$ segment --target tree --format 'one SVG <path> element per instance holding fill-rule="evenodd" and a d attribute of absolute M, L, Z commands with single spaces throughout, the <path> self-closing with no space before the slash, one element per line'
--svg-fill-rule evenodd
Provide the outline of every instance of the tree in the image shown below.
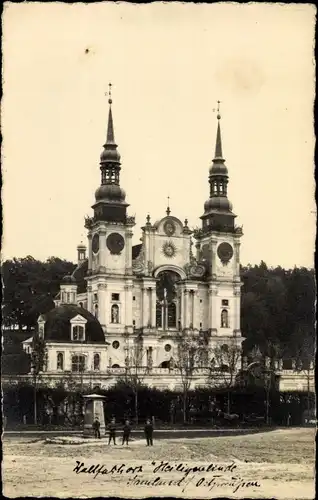
<path fill-rule="evenodd" d="M 131 389 L 134 395 L 135 421 L 136 425 L 138 425 L 138 399 L 139 391 L 143 385 L 144 379 L 151 369 L 153 361 L 148 359 L 146 366 L 143 366 L 143 360 L 145 353 L 143 350 L 143 340 L 141 334 L 134 340 L 132 346 L 129 342 L 129 337 L 127 336 L 125 340 L 125 373 L 123 379 L 119 381 Z"/>
<path fill-rule="evenodd" d="M 73 272 L 75 266 L 70 262 L 55 257 L 51 257 L 45 262 L 38 261 L 31 256 L 23 258 L 15 258 L 4 262 L 1 267 L 3 279 L 3 324 L 7 327 L 13 327 L 17 325 L 20 329 L 25 328 L 29 331 L 35 327 L 38 316 L 42 313 L 47 312 L 55 306 L 53 300 L 59 290 L 61 281 L 64 276 Z"/>
<path fill-rule="evenodd" d="M 204 345 L 204 338 L 198 338 L 188 333 L 183 332 L 178 336 L 177 343 L 177 356 L 173 367 L 179 372 L 182 386 L 183 396 L 182 395 L 183 403 L 183 419 L 185 424 L 187 421 L 188 399 L 188 395 L 191 385 L 191 383 L 194 377 L 196 369 L 201 365 L 204 358 L 204 354 L 207 350 Z"/>
<path fill-rule="evenodd" d="M 309 330 L 300 325 L 299 324 L 295 331 L 294 335 L 296 338 L 294 342 L 297 347 L 294 358 L 294 370 L 298 373 L 302 373 L 306 377 L 307 395 L 307 408 L 308 418 L 310 413 L 311 407 L 311 396 L 313 391 L 311 389 L 311 382 L 314 378 L 313 367 L 315 356 L 315 337 L 314 330 Z"/>
<path fill-rule="evenodd" d="M 231 403 L 231 388 L 236 384 L 236 376 L 238 373 L 240 368 L 241 354 L 241 346 L 236 343 L 236 341 L 232 340 L 228 344 L 218 345 L 211 349 L 211 360 L 208 375 L 208 384 L 214 387 L 216 384 L 220 387 L 227 389 L 227 412 L 230 413 Z"/>
<path fill-rule="evenodd" d="M 37 332 L 35 332 L 32 341 L 32 345 L 30 357 L 31 371 L 33 383 L 34 395 L 34 423 L 37 424 L 37 387 L 40 376 L 46 365 L 47 359 L 47 352 L 45 343 L 43 338 L 40 337 Z"/>

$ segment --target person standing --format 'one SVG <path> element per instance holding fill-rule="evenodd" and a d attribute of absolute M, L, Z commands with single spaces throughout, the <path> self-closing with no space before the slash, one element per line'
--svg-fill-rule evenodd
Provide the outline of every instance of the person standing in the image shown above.
<path fill-rule="evenodd" d="M 153 446 L 153 426 L 150 419 L 147 419 L 144 429 L 146 439 L 148 447 L 150 445 Z"/>
<path fill-rule="evenodd" d="M 96 416 L 94 421 L 93 424 L 94 437 L 99 439 L 101 438 L 100 431 L 100 423 L 98 417 Z"/>
<path fill-rule="evenodd" d="M 110 445 L 112 439 L 115 446 L 116 444 L 116 429 L 115 418 L 113 418 L 110 423 L 108 427 L 109 433 L 109 440 L 108 445 Z"/>
<path fill-rule="evenodd" d="M 123 429 L 123 434 L 122 445 L 126 444 L 124 443 L 126 442 L 127 447 L 128 445 L 129 439 L 131 431 L 131 428 L 129 420 L 126 420 Z"/>

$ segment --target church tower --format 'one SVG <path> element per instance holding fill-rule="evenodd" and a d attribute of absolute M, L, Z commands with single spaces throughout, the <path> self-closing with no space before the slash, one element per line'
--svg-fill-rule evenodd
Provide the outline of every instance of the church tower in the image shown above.
<path fill-rule="evenodd" d="M 106 333 L 120 327 L 123 331 L 127 326 L 132 329 L 131 307 L 132 271 L 132 228 L 135 224 L 135 218 L 127 216 L 127 209 L 126 194 L 120 185 L 121 160 L 115 140 L 112 110 L 111 83 L 109 89 L 109 110 L 106 142 L 100 158 L 101 183 L 95 193 L 95 202 L 93 206 L 94 216 L 86 218 L 85 226 L 88 230 L 88 269 L 87 288 L 88 310 L 97 317 Z"/>
<path fill-rule="evenodd" d="M 240 268 L 240 239 L 242 235 L 242 228 L 235 226 L 235 215 L 232 211 L 232 205 L 228 198 L 228 185 L 229 177 L 222 149 L 221 127 L 220 123 L 221 117 L 218 108 L 216 141 L 215 154 L 209 172 L 209 185 L 210 195 L 204 206 L 204 212 L 201 217 L 202 223 L 202 228 L 194 232 L 194 236 L 196 240 L 197 260 L 204 261 L 208 271 L 207 279 L 209 288 L 208 307 L 208 328 L 212 336 L 225 337 L 240 337 L 240 299 L 241 291 Z"/>

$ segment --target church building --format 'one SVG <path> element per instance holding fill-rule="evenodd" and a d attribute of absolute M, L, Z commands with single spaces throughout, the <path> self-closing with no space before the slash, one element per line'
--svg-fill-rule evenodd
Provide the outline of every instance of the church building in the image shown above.
<path fill-rule="evenodd" d="M 177 366 L 180 361 L 180 344 L 188 337 L 204 346 L 205 355 L 200 362 L 201 371 L 211 362 L 211 354 L 217 345 L 226 351 L 231 344 L 240 348 L 243 340 L 240 329 L 240 301 L 241 291 L 240 268 L 240 241 L 243 230 L 235 225 L 235 215 L 228 197 L 229 176 L 222 149 L 220 113 L 217 118 L 215 155 L 209 170 L 207 189 L 208 199 L 204 202 L 200 229 L 191 230 L 187 220 L 172 213 L 169 206 L 161 219 L 153 222 L 149 213 L 141 230 L 140 244 L 132 245 L 132 238 L 135 231 L 135 218 L 128 213 L 129 198 L 121 185 L 120 174 L 123 166 L 115 139 L 111 97 L 110 95 L 107 137 L 100 158 L 100 185 L 96 190 L 92 216 L 85 219 L 87 234 L 87 245 L 78 245 L 78 264 L 73 274 L 63 279 L 53 310 L 38 319 L 38 333 L 45 341 L 47 352 L 45 374 L 54 384 L 67 375 L 81 377 L 103 387 L 115 382 L 133 367 L 145 373 L 145 383 L 157 387 L 174 388 L 178 382 Z M 204 385 L 204 378 L 199 369 L 195 384 Z M 23 344 L 28 352 L 31 348 L 31 338 Z"/>

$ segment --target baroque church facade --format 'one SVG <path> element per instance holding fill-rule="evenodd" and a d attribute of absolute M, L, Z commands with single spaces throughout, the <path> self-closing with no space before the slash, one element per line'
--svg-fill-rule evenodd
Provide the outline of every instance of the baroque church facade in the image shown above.
<path fill-rule="evenodd" d="M 85 219 L 87 234 L 87 247 L 82 244 L 78 246 L 78 264 L 72 275 L 64 277 L 53 310 L 38 319 L 38 332 L 45 340 L 47 355 L 45 375 L 53 381 L 59 381 L 67 374 L 93 379 L 94 385 L 107 386 L 133 366 L 145 371 L 148 385 L 171 388 L 176 386 L 178 377 L 179 347 L 184 338 L 191 337 L 194 341 L 204 339 L 205 353 L 201 368 L 210 363 L 212 349 L 222 346 L 226 350 L 230 344 L 240 348 L 243 340 L 240 328 L 240 302 L 241 290 L 240 267 L 240 242 L 243 230 L 235 225 L 235 215 L 227 195 L 229 177 L 222 150 L 220 117 L 218 113 L 215 153 L 209 172 L 207 187 L 209 193 L 201 218 L 201 228 L 193 231 L 189 228 L 187 219 L 183 221 L 172 213 L 169 206 L 161 219 L 152 222 L 149 214 L 141 231 L 140 245 L 131 245 L 135 227 L 135 218 L 129 215 L 126 194 L 120 184 L 121 160 L 115 140 L 112 110 L 112 101 L 110 97 L 107 136 L 100 159 L 101 184 L 96 191 L 92 216 Z M 198 369 L 195 384 L 204 385 L 204 378 Z M 31 338 L 23 344 L 30 353 L 31 343 Z"/>

